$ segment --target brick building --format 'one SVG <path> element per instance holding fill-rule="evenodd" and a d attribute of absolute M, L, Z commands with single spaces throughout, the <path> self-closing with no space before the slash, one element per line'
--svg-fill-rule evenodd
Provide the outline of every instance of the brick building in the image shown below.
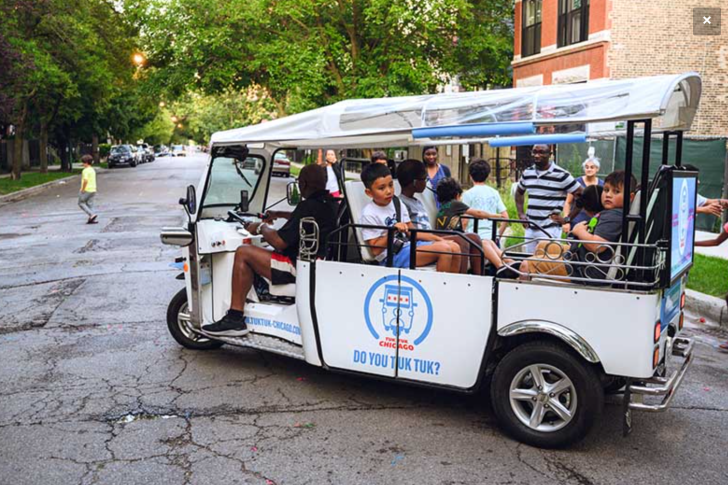
<path fill-rule="evenodd" d="M 513 81 L 515 87 L 582 82 L 604 78 L 616 79 L 691 71 L 699 71 L 703 80 L 703 92 L 700 108 L 690 136 L 728 137 L 728 3 L 724 0 L 654 0 L 647 2 L 631 0 L 515 0 L 515 39 L 513 67 Z M 723 6 L 721 35 L 693 35 L 693 8 L 719 8 Z"/>
<path fill-rule="evenodd" d="M 513 83 L 515 87 L 586 82 L 603 78 L 618 79 L 696 71 L 701 75 L 703 84 L 700 106 L 683 148 L 683 162 L 697 165 L 700 170 L 701 192 L 708 197 L 728 197 L 728 2 L 724 0 L 652 0 L 648 2 L 632 0 L 515 0 Z M 623 161 L 624 145 L 616 138 L 610 148 L 602 146 L 600 156 L 612 160 L 607 170 L 619 167 L 620 152 Z M 579 171 L 583 147 L 561 146 L 560 151 L 571 156 L 559 161 L 564 165 L 571 163 L 571 171 Z M 707 216 L 700 216 L 698 223 L 701 229 L 719 230 L 719 224 Z M 703 20 L 705 9 L 712 9 L 709 27 Z"/>

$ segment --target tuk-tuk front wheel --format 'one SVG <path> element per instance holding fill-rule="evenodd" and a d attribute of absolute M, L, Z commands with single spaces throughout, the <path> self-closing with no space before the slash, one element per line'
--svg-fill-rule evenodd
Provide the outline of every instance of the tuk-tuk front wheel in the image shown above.
<path fill-rule="evenodd" d="M 168 307 L 167 314 L 167 320 L 168 328 L 173 338 L 181 345 L 187 348 L 195 350 L 205 350 L 216 349 L 222 346 L 223 342 L 210 339 L 199 334 L 194 331 L 190 319 L 188 300 L 186 289 L 182 289 L 173 297 Z"/>
<path fill-rule="evenodd" d="M 530 445 L 545 448 L 553 448 L 567 446 L 581 440 L 587 434 L 602 413 L 604 394 L 602 384 L 596 371 L 587 363 L 559 344 L 548 342 L 530 342 L 519 346 L 509 352 L 498 365 L 493 376 L 491 391 L 492 406 L 502 428 L 516 439 Z"/>

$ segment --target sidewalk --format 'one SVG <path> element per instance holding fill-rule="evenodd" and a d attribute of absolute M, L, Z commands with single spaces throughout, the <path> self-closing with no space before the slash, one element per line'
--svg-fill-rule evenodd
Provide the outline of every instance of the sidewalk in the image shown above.
<path fill-rule="evenodd" d="M 68 183 L 73 178 L 80 178 L 81 173 L 69 173 L 64 177 L 60 177 L 56 179 L 9 193 L 4 195 L 0 195 L 0 204 L 4 204 L 26 198 L 54 186 Z M 60 166 L 49 166 L 49 173 L 60 173 Z M 74 163 L 71 168 L 80 170 L 84 167 L 82 163 Z M 0 180 L 9 178 L 11 174 L 0 174 Z M 35 174 L 40 172 L 34 171 L 26 171 L 22 174 Z M 107 170 L 100 167 L 95 167 L 98 173 Z"/>
<path fill-rule="evenodd" d="M 61 170 L 61 165 L 48 165 L 48 172 L 56 172 Z M 34 166 L 34 170 L 25 170 L 20 174 L 31 173 L 39 173 L 39 168 L 35 167 Z M 72 163 L 72 169 L 83 169 L 83 164 L 81 163 Z M 0 179 L 5 178 L 9 178 L 11 175 L 11 173 L 0 173 Z M 94 166 L 98 169 L 100 167 Z"/>

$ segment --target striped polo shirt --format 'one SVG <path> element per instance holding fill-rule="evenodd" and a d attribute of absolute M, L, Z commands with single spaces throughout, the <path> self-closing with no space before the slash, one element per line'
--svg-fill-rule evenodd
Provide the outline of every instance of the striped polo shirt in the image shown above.
<path fill-rule="evenodd" d="M 535 165 L 525 170 L 518 184 L 519 189 L 528 192 L 527 219 L 545 228 L 559 225 L 550 219 L 550 215 L 554 209 L 562 210 L 568 193 L 574 193 L 580 186 L 568 171 L 552 162 L 546 171 L 537 171 Z"/>

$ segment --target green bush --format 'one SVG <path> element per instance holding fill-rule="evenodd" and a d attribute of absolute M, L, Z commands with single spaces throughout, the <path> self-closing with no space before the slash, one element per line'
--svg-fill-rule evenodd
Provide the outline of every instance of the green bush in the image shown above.
<path fill-rule="evenodd" d="M 106 143 L 101 143 L 103 144 L 99 144 L 98 148 L 99 150 L 99 154 L 101 158 L 107 158 L 110 152 L 111 145 Z"/>

